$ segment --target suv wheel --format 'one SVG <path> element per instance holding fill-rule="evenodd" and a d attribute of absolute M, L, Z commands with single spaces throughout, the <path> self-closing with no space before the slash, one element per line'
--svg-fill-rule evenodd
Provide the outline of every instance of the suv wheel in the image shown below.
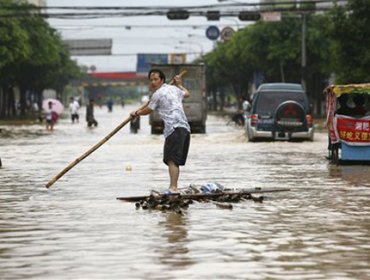
<path fill-rule="evenodd" d="M 285 101 L 278 106 L 275 113 L 275 122 L 277 126 L 285 130 L 292 131 L 299 129 L 301 129 L 306 126 L 306 118 L 304 109 L 302 105 L 297 102 L 293 101 Z"/>

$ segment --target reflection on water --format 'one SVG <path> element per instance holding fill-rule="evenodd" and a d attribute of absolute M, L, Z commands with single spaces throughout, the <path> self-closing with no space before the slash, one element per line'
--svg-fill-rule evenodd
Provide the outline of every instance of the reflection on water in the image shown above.
<path fill-rule="evenodd" d="M 159 259 L 162 264 L 176 267 L 185 268 L 193 264 L 194 262 L 188 255 L 189 251 L 187 247 L 188 240 L 187 237 L 187 217 L 176 213 L 166 213 L 165 216 L 165 221 L 159 222 L 159 226 L 164 228 L 160 234 L 168 241 L 158 245 L 158 252 L 160 255 Z M 167 268 L 171 270 L 171 267 Z"/>
<path fill-rule="evenodd" d="M 330 165 L 328 168 L 330 176 L 334 177 L 335 178 L 339 178 L 346 181 L 352 186 L 357 186 L 362 187 L 360 186 L 368 185 L 370 181 L 370 170 L 368 166 L 364 165 L 342 165 L 338 166 L 334 165 Z"/>
<path fill-rule="evenodd" d="M 232 211 L 218 208 L 213 203 L 193 203 L 182 215 L 153 211 L 136 210 L 133 204 L 117 201 L 115 197 L 146 194 L 151 190 L 167 187 L 168 178 L 166 166 L 161 162 L 163 137 L 150 134 L 147 118 L 142 119 L 140 133 L 131 135 L 127 126 L 100 148 L 68 172 L 49 191 L 43 186 L 61 170 L 112 131 L 136 107 L 126 108 L 114 108 L 113 113 L 107 113 L 106 108 L 95 108 L 99 127 L 87 130 L 84 122 L 72 125 L 67 118 L 57 124 L 53 133 L 46 132 L 43 126 L 17 127 L 3 127 L 0 142 L 0 155 L 3 165 L 0 172 L 0 279 L 7 279 L 211 279 L 369 279 L 370 275 L 370 166 L 330 166 L 326 159 L 326 133 L 317 133 L 315 141 L 302 143 L 270 142 L 248 143 L 241 129 L 227 125 L 225 119 L 210 116 L 207 122 L 207 135 L 193 135 L 187 165 L 181 169 L 180 184 L 183 188 L 191 183 L 218 182 L 227 187 L 249 188 L 253 187 L 272 188 L 290 187 L 290 192 L 264 194 L 265 200 L 262 204 L 249 201 L 235 204 Z"/>

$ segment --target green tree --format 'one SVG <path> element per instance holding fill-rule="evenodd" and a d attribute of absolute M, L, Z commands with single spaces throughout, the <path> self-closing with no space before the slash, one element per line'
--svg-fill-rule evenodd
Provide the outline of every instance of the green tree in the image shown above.
<path fill-rule="evenodd" d="M 300 78 L 299 70 L 297 74 L 296 68 L 300 69 L 299 62 L 300 42 L 299 31 L 296 32 L 297 20 L 289 19 L 277 24 L 261 22 L 247 27 L 236 33 L 229 42 L 218 44 L 212 53 L 205 56 L 205 61 L 210 72 L 209 82 L 208 86 L 212 88 L 216 86 L 225 85 L 231 86 L 234 90 L 235 97 L 240 101 L 240 97 L 246 97 L 249 84 L 253 82 L 253 76 L 255 71 L 263 71 L 266 81 L 295 81 Z"/>
<path fill-rule="evenodd" d="M 318 99 L 317 108 L 321 108 L 322 94 L 322 90 L 330 73 L 330 42 L 328 38 L 328 30 L 323 28 L 328 17 L 323 16 L 307 15 L 307 37 L 306 41 L 307 47 L 307 62 L 305 73 L 302 72 L 301 60 L 302 42 L 302 19 L 299 15 L 289 14 L 284 17 L 282 21 L 277 23 L 261 22 L 251 25 L 237 32 L 233 37 L 231 41 L 226 44 L 219 45 L 211 54 L 207 54 L 205 61 L 212 69 L 211 73 L 212 77 L 210 83 L 223 83 L 240 87 L 246 89 L 248 84 L 253 82 L 253 73 L 263 73 L 264 82 L 287 82 L 300 83 L 302 75 L 305 74 L 307 82 L 307 89 L 312 101 Z M 237 90 L 235 90 L 236 96 L 240 96 Z"/>
<path fill-rule="evenodd" d="M 317 115 L 321 115 L 323 113 L 321 110 L 322 106 L 322 102 L 325 102 L 325 97 L 322 93 L 323 89 L 327 86 L 329 77 L 331 73 L 330 62 L 331 60 L 330 41 L 327 28 L 326 28 L 328 20 L 327 15 L 315 15 L 308 18 L 307 37 L 306 47 L 307 57 L 307 63 L 305 75 L 308 95 L 311 101 L 315 106 Z"/>
<path fill-rule="evenodd" d="M 7 70 L 9 66 L 17 63 L 17 61 L 27 58 L 31 52 L 30 46 L 27 44 L 28 40 L 28 34 L 22 27 L 20 19 L 10 17 L 10 12 L 5 8 L 12 4 L 13 1 L 7 0 L 1 0 L 0 3 L 0 117 L 10 116 L 15 114 L 15 106 L 14 93 L 12 89 L 15 82 L 13 72 Z"/>
<path fill-rule="evenodd" d="M 52 73 L 52 69 L 51 66 L 58 64 L 61 59 L 60 54 L 63 48 L 60 43 L 60 38 L 56 33 L 47 23 L 43 18 L 37 15 L 33 15 L 28 17 L 22 17 L 22 28 L 28 32 L 28 44 L 31 50 L 31 54 L 27 57 L 18 61 L 18 63 L 13 67 L 12 72 L 17 73 L 15 78 L 21 92 L 20 102 L 21 110 L 21 115 L 25 114 L 26 104 L 26 90 L 32 90 L 38 93 L 40 93 L 50 82 L 49 78 Z"/>
<path fill-rule="evenodd" d="M 250 60 L 256 69 L 258 69 L 264 73 L 266 82 L 293 82 L 300 81 L 300 71 L 300 46 L 301 42 L 300 23 L 299 18 L 285 18 L 281 22 L 275 23 L 263 22 L 259 22 L 244 30 L 246 39 L 244 41 L 245 46 L 244 50 L 245 54 L 244 57 Z"/>
<path fill-rule="evenodd" d="M 330 37 L 333 43 L 333 47 L 332 51 L 333 55 L 332 63 L 333 71 L 336 75 L 337 83 L 361 83 L 370 81 L 370 71 L 369 73 L 370 58 L 370 1 L 366 0 L 348 0 L 348 4 L 343 7 L 336 7 L 330 14 Z"/>
<path fill-rule="evenodd" d="M 32 9 L 34 6 L 22 2 L 7 0 L 0 0 L 0 39 L 2 44 L 0 46 L 0 56 L 5 58 L 0 61 L 0 83 L 6 90 L 1 90 L 2 96 L 14 96 L 11 89 L 16 85 L 20 90 L 20 101 L 21 115 L 26 114 L 26 92 L 31 91 L 38 96 L 39 105 L 41 105 L 41 94 L 44 89 L 49 88 L 55 88 L 60 94 L 71 78 L 78 78 L 80 75 L 80 70 L 76 63 L 70 59 L 68 49 L 64 46 L 58 33 L 36 12 Z M 14 101 L 9 98 L 5 100 L 0 99 L 0 115 L 4 115 L 3 104 L 14 104 Z"/>

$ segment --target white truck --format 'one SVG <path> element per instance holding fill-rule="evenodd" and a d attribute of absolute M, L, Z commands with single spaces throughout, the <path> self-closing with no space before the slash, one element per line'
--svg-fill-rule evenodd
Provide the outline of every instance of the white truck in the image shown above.
<path fill-rule="evenodd" d="M 179 74 L 182 70 L 186 70 L 186 73 L 183 77 L 183 85 L 189 90 L 190 94 L 189 98 L 184 99 L 183 104 L 185 113 L 191 128 L 191 133 L 206 133 L 207 104 L 206 99 L 206 69 L 204 64 L 151 64 L 152 68 L 159 69 L 163 71 L 166 77 L 166 82 L 169 82 L 175 75 Z M 159 134 L 163 133 L 164 125 L 158 113 L 155 111 L 149 115 L 149 122 L 151 126 L 151 134 Z"/>

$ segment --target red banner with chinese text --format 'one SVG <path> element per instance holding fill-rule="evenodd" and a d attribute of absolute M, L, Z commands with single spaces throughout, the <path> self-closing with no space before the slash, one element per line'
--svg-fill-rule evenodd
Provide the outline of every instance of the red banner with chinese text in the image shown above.
<path fill-rule="evenodd" d="M 335 132 L 336 138 L 345 143 L 349 145 L 360 146 L 370 146 L 370 115 L 362 118 L 353 118 L 348 116 L 340 115 L 336 115 L 334 118 L 334 122 Z"/>
<path fill-rule="evenodd" d="M 326 123 L 328 130 L 330 139 L 332 144 L 338 143 L 339 141 L 338 137 L 336 135 L 335 131 L 334 118 L 336 101 L 336 97 L 333 93 L 329 94 L 328 93 L 326 105 L 327 118 Z"/>

